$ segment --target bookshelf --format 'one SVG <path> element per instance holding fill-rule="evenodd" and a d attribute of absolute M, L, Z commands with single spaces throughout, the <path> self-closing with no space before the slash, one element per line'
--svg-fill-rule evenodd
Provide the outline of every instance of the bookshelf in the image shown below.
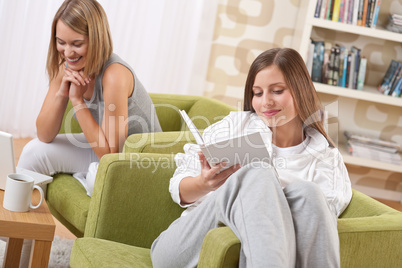
<path fill-rule="evenodd" d="M 325 20 L 317 18 L 313 18 L 310 24 L 314 27 L 317 27 L 327 29 L 348 33 L 360 35 L 375 38 L 380 38 L 386 40 L 397 42 L 401 42 L 402 37 L 400 33 L 396 33 L 389 31 L 385 30 L 384 28 L 379 25 L 375 29 L 371 28 L 363 27 L 344 23 Z"/>
<path fill-rule="evenodd" d="M 338 113 L 336 114 L 339 126 L 338 126 L 335 140 L 339 140 L 339 149 L 342 154 L 346 164 L 382 170 L 399 173 L 402 173 L 402 166 L 361 158 L 351 156 L 347 151 L 343 131 L 348 130 L 362 132 L 368 131 L 353 121 L 358 119 L 350 118 L 357 114 L 356 107 L 378 107 L 382 110 L 390 111 L 395 116 L 402 114 L 402 98 L 398 98 L 381 94 L 377 91 L 377 87 L 388 66 L 389 62 L 383 63 L 384 67 L 380 71 L 378 66 L 368 66 L 373 71 L 369 80 L 362 90 L 356 90 L 318 83 L 314 83 L 316 89 L 320 97 L 323 102 L 337 100 L 338 109 Z M 402 34 L 391 32 L 386 30 L 378 22 L 376 28 L 370 28 L 344 23 L 332 21 L 314 17 L 317 0 L 301 0 L 294 34 L 292 42 L 292 47 L 298 50 L 306 62 L 311 38 L 324 37 L 328 38 L 330 42 L 335 42 L 344 43 L 346 35 L 351 40 L 349 45 L 360 45 L 370 41 L 376 42 L 376 53 L 382 55 L 383 51 L 379 43 L 384 42 L 393 44 L 397 47 L 402 48 Z M 402 57 L 401 50 L 390 57 L 397 57 L 396 60 L 401 61 Z M 390 0 L 391 4 L 394 2 L 399 4 L 399 0 Z M 363 38 L 360 44 L 356 44 L 356 40 Z M 378 57 L 373 57 L 375 61 Z M 386 61 L 383 57 L 381 61 Z M 334 136 L 329 133 L 332 138 Z"/>
<path fill-rule="evenodd" d="M 317 92 L 325 94 L 333 95 L 343 97 L 372 102 L 393 106 L 402 107 L 402 98 L 397 98 L 389 96 L 379 93 L 376 87 L 370 86 L 366 86 L 363 91 L 355 90 L 323 84 L 314 82 L 315 87 Z"/>

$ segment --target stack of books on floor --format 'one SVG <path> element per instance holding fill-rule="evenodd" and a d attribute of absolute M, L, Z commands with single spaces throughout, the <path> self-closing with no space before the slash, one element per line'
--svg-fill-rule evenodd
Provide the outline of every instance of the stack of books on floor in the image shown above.
<path fill-rule="evenodd" d="M 381 83 L 378 87 L 378 91 L 382 93 L 383 94 L 395 97 L 401 97 L 402 93 L 402 62 L 399 62 L 395 60 L 392 60 L 384 77 Z"/>
<path fill-rule="evenodd" d="M 350 24 L 360 26 L 374 28 L 376 27 L 380 7 L 382 0 L 317 0 L 317 2 L 314 17 L 317 18 Z"/>
<path fill-rule="evenodd" d="M 396 14 L 391 14 L 389 17 L 389 21 L 386 27 L 387 30 L 398 33 L 402 33 L 402 15 Z"/>
<path fill-rule="evenodd" d="M 313 81 L 336 86 L 353 89 L 363 90 L 366 72 L 367 60 L 361 53 L 361 49 L 353 46 L 349 49 L 342 45 L 338 44 L 334 45 L 328 42 L 312 40 L 309 50 L 309 53 L 306 64 Z"/>
<path fill-rule="evenodd" d="M 347 139 L 348 150 L 351 155 L 356 157 L 372 159 L 378 161 L 385 162 L 396 165 L 402 165 L 402 161 L 399 152 L 401 149 L 399 144 L 392 141 L 388 141 L 373 137 L 365 135 L 361 135 L 353 132 L 345 131 L 344 134 Z"/>

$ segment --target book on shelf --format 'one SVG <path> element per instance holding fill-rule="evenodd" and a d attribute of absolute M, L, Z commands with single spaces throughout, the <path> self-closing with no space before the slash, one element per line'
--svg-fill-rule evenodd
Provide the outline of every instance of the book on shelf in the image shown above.
<path fill-rule="evenodd" d="M 346 68 L 345 85 L 344 87 L 347 88 L 349 88 L 350 72 L 352 57 L 351 53 L 349 52 L 348 51 L 347 57 Z"/>
<path fill-rule="evenodd" d="M 375 8 L 375 4 L 376 0 L 368 0 L 367 16 L 366 20 L 365 27 L 369 27 L 370 28 L 372 24 L 374 13 Z"/>
<path fill-rule="evenodd" d="M 367 15 L 369 6 L 368 6 L 370 1 L 372 0 L 364 0 L 363 3 L 363 10 L 362 19 L 361 26 L 366 26 Z"/>
<path fill-rule="evenodd" d="M 241 164 L 242 166 L 256 161 L 265 162 L 276 171 L 272 165 L 272 161 L 265 144 L 262 138 L 261 133 L 257 132 L 216 142 L 206 144 L 204 141 L 202 136 L 192 121 L 184 110 L 179 110 L 180 113 L 184 121 L 189 128 L 206 159 L 211 167 L 221 162 L 226 162 L 226 166 L 222 170 L 230 167 L 236 164 Z"/>
<path fill-rule="evenodd" d="M 339 16 L 340 10 L 341 0 L 334 0 L 334 4 L 333 11 L 332 21 L 334 21 L 338 22 L 339 20 Z"/>
<path fill-rule="evenodd" d="M 390 90 L 388 95 L 392 96 L 393 97 L 401 97 L 402 95 L 402 67 L 398 75 L 398 76 L 395 80 L 394 84 L 392 85 L 392 89 Z"/>
<path fill-rule="evenodd" d="M 350 56 L 350 61 L 348 61 L 348 79 L 348 88 L 353 89 L 354 76 L 354 72 L 355 68 L 356 60 L 355 52 L 351 50 L 349 54 Z"/>
<path fill-rule="evenodd" d="M 383 94 L 395 97 L 401 97 L 402 77 L 402 62 L 397 61 L 395 60 L 391 60 L 391 62 L 382 80 L 382 81 L 378 87 L 378 91 Z"/>
<path fill-rule="evenodd" d="M 312 68 L 311 77 L 314 82 L 320 82 L 322 78 L 322 68 L 324 60 L 325 45 L 323 41 L 312 41 L 312 44 L 314 48 L 312 64 Z"/>
<path fill-rule="evenodd" d="M 331 52 L 332 44 L 328 42 L 324 42 L 324 53 L 322 69 L 321 81 L 319 82 L 326 84 L 328 83 L 328 79 L 330 72 L 330 56 Z"/>
<path fill-rule="evenodd" d="M 328 4 L 327 16 L 326 19 L 328 20 L 332 20 L 333 15 L 333 11 L 335 2 L 335 0 L 330 0 Z"/>
<path fill-rule="evenodd" d="M 352 45 L 351 50 L 354 54 L 355 58 L 354 70 L 351 70 L 352 73 L 353 71 L 353 82 L 352 87 L 353 89 L 357 89 L 357 85 L 359 69 L 360 67 L 361 51 L 360 49 Z"/>
<path fill-rule="evenodd" d="M 333 66 L 332 81 L 332 85 L 337 86 L 339 85 L 339 81 L 340 67 L 340 53 L 341 49 L 340 46 L 336 45 L 335 46 L 335 52 Z"/>
<path fill-rule="evenodd" d="M 315 18 L 319 18 L 320 16 L 321 8 L 323 0 L 317 0 L 317 2 L 314 15 Z"/>
<path fill-rule="evenodd" d="M 401 97 L 402 95 L 402 78 L 401 78 L 398 83 L 399 86 L 396 87 L 394 91 L 393 91 L 391 96 L 394 97 Z"/>
<path fill-rule="evenodd" d="M 348 18 L 349 14 L 349 8 L 350 0 L 344 0 L 343 3 L 343 5 L 341 9 L 341 17 L 339 21 L 343 23 L 347 23 Z"/>
<path fill-rule="evenodd" d="M 374 8 L 373 19 L 370 27 L 373 28 L 375 28 L 377 24 L 378 16 L 380 8 L 381 2 L 383 0 L 376 0 L 375 5 L 374 3 Z"/>
<path fill-rule="evenodd" d="M 359 4 L 360 0 L 354 0 L 353 2 L 353 6 L 352 15 L 353 13 L 352 20 L 352 25 L 357 25 L 358 12 Z"/>
<path fill-rule="evenodd" d="M 387 93 L 387 95 L 394 96 L 396 97 L 400 95 L 399 94 L 398 92 L 401 86 L 402 82 L 402 68 L 401 68 L 394 81 L 391 88 L 390 89 Z"/>
<path fill-rule="evenodd" d="M 331 50 L 329 57 L 328 74 L 327 80 L 327 84 L 332 85 L 334 84 L 334 72 L 335 68 L 336 52 L 336 47 L 332 45 Z"/>
<path fill-rule="evenodd" d="M 365 79 L 366 68 L 367 64 L 367 59 L 364 57 L 363 56 L 360 60 L 360 65 L 358 75 L 357 85 L 356 89 L 359 90 L 363 90 L 364 83 Z"/>
<path fill-rule="evenodd" d="M 349 60 L 348 53 L 348 49 L 346 48 L 344 48 L 342 52 L 341 58 L 342 60 L 341 67 L 342 65 L 342 71 L 341 82 L 340 86 L 345 88 L 346 86 L 347 88 L 346 81 L 348 77 L 348 58 Z"/>
<path fill-rule="evenodd" d="M 378 15 L 380 7 L 382 0 L 317 0 L 314 13 L 314 17 L 348 24 L 356 25 L 364 27 L 375 28 L 377 23 Z"/>
<path fill-rule="evenodd" d="M 363 12 L 364 4 L 364 0 L 359 0 L 358 10 L 357 21 L 357 26 L 362 26 Z"/>

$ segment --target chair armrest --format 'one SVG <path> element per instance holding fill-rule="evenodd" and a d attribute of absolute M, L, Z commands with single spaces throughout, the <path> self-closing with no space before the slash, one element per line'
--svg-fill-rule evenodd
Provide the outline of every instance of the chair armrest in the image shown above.
<path fill-rule="evenodd" d="M 171 222 L 180 216 L 183 209 L 172 201 L 169 191 L 169 181 L 173 174 L 176 166 L 172 155 L 160 154 L 148 154 L 128 153 L 126 154 L 109 154 L 102 157 L 99 165 L 85 229 L 85 237 L 92 237 L 115 241 L 139 247 L 149 248 L 156 237 L 169 226 Z"/>
<path fill-rule="evenodd" d="M 239 263 L 240 248 L 241 246 L 240 241 L 230 228 L 225 226 L 226 227 L 221 227 L 210 230 L 205 237 L 202 246 L 199 259 L 198 268 L 211 267 L 238 267 Z"/>
<path fill-rule="evenodd" d="M 394 213 L 388 213 L 376 216 L 353 218 L 346 218 L 338 219 L 338 231 L 340 240 L 341 262 L 341 267 L 402 267 L 402 258 L 399 251 L 402 247 L 402 213 L 396 212 Z"/>
<path fill-rule="evenodd" d="M 402 248 L 402 213 L 397 212 L 378 216 L 368 217 L 338 219 L 338 231 L 340 239 L 341 263 L 341 267 L 402 267 L 402 259 L 400 255 L 400 248 Z M 229 227 L 221 227 L 209 231 L 203 242 L 198 265 L 199 268 L 208 267 L 238 267 L 240 247 L 240 241 L 230 229 Z"/>
<path fill-rule="evenodd" d="M 387 213 L 392 213 L 398 211 L 368 196 L 362 193 L 357 190 L 352 188 L 353 195 L 351 200 L 348 206 L 339 218 L 353 218 L 373 216 L 378 216 Z"/>
<path fill-rule="evenodd" d="M 126 153 L 132 152 L 137 153 L 164 153 L 162 154 L 172 153 L 183 152 L 183 146 L 187 143 L 195 143 L 195 140 L 193 136 L 190 131 L 177 131 L 173 132 L 165 132 L 143 133 L 130 135 L 126 140 L 124 145 L 123 152 Z"/>

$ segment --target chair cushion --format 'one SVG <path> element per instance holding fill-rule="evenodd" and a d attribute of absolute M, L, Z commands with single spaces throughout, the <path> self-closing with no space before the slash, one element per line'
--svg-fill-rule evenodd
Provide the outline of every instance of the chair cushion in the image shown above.
<path fill-rule="evenodd" d="M 137 247 L 111 241 L 86 237 L 87 238 L 82 238 L 76 239 L 71 253 L 70 264 L 71 267 L 85 267 L 89 268 L 92 267 L 96 268 L 103 267 L 152 267 L 152 264 L 150 254 L 150 249 Z"/>
<path fill-rule="evenodd" d="M 89 210 L 84 236 L 105 239 L 144 248 L 150 248 L 154 239 L 182 214 L 183 209 L 172 201 L 169 191 L 169 181 L 176 168 L 172 155 L 142 153 L 144 154 L 108 154 L 102 157 L 99 167 L 94 190 Z"/>
<path fill-rule="evenodd" d="M 188 111 L 191 107 L 200 97 L 198 96 L 183 95 L 165 94 L 154 94 L 149 94 L 154 104 L 155 108 L 161 127 L 164 132 L 171 131 L 179 131 L 183 123 L 180 115 L 179 110 L 183 110 Z"/>
<path fill-rule="evenodd" d="M 206 98 L 202 98 L 194 103 L 188 112 L 187 111 L 188 115 L 192 120 L 195 126 L 200 130 L 202 130 L 215 123 L 219 121 L 229 114 L 232 110 L 233 111 L 237 110 L 233 107 L 213 99 Z M 186 124 L 182 124 L 181 131 L 189 130 Z"/>
<path fill-rule="evenodd" d="M 89 206 L 91 198 L 86 193 L 85 189 L 80 182 L 68 174 L 56 174 L 54 177 L 53 182 L 48 185 L 46 197 L 47 201 L 46 201 L 53 215 L 64 225 L 68 227 L 72 225 L 75 229 L 68 228 L 78 237 L 83 236 L 88 213 Z"/>

